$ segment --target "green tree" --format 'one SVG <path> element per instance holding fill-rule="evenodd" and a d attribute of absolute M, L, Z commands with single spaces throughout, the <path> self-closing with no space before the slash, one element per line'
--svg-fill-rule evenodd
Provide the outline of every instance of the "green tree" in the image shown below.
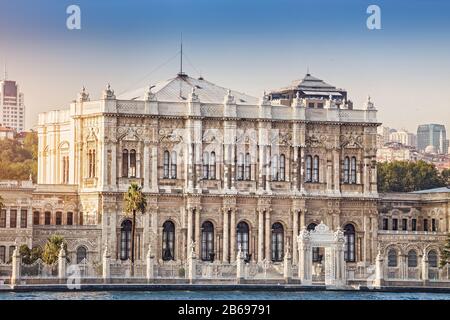
<path fill-rule="evenodd" d="M 142 191 L 142 188 L 135 183 L 131 183 L 129 187 L 127 192 L 124 196 L 125 212 L 128 216 L 132 215 L 132 225 L 131 248 L 131 261 L 132 267 L 131 272 L 133 276 L 134 273 L 134 264 L 135 232 L 136 216 L 136 212 L 140 212 L 144 215 L 146 208 L 147 204 L 145 196 Z"/>
<path fill-rule="evenodd" d="M 0 140 L 0 179 L 19 180 L 27 180 L 31 174 L 34 181 L 36 181 L 37 173 L 37 135 L 34 131 L 26 134 L 23 143 L 18 139 L 6 139 Z"/>
<path fill-rule="evenodd" d="M 67 244 L 62 236 L 58 235 L 53 235 L 48 238 L 47 242 L 44 247 L 42 254 L 42 260 L 47 264 L 52 264 L 56 262 L 57 261 L 59 252 L 61 248 L 61 244 L 63 244 L 64 250 L 67 251 Z"/>
<path fill-rule="evenodd" d="M 24 244 L 20 246 L 19 251 L 23 263 L 27 264 L 31 264 L 34 263 L 37 259 L 41 258 L 42 260 L 42 249 L 39 247 L 34 247 L 31 249 L 26 245 Z"/>
<path fill-rule="evenodd" d="M 450 232 L 447 236 L 446 242 L 441 250 L 440 259 L 440 268 L 441 268 L 445 267 L 449 262 L 450 264 Z"/>
<path fill-rule="evenodd" d="M 441 175 L 442 178 L 444 182 L 447 186 L 450 186 L 450 168 L 448 169 L 446 169 L 442 170 Z"/>
<path fill-rule="evenodd" d="M 433 188 L 441 187 L 445 185 L 444 179 L 434 165 L 421 160 L 416 162 L 408 161 L 397 161 L 382 163 L 378 163 L 378 190 L 381 192 L 409 192 Z"/>

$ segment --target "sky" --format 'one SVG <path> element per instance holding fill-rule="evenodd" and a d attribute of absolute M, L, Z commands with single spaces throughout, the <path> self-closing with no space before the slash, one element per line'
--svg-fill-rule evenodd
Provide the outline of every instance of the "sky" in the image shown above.
<path fill-rule="evenodd" d="M 285 86 L 304 76 L 308 67 L 311 74 L 347 91 L 356 108 L 362 107 L 369 94 L 378 109 L 378 118 L 383 125 L 415 132 L 419 123 L 442 123 L 450 130 L 450 1 L 440 0 L 369 1 L 361 0 L 160 0 L 149 1 L 137 0 L 16 0 L 2 2 L 0 9 L 0 63 L 6 63 L 9 79 L 16 80 L 25 96 L 26 110 L 26 128 L 33 128 L 37 123 L 37 113 L 58 109 L 66 109 L 84 85 L 92 98 L 97 100 L 108 82 L 118 94 L 174 77 L 180 68 L 179 57 L 180 36 L 183 35 L 184 71 L 194 77 L 200 76 L 219 85 L 259 97 L 262 92 Z M 67 6 L 77 4 L 81 11 L 81 30 L 69 30 L 66 26 Z M 365 24 L 369 14 L 365 11 L 373 3 L 381 8 L 381 30 L 369 30 Z"/>

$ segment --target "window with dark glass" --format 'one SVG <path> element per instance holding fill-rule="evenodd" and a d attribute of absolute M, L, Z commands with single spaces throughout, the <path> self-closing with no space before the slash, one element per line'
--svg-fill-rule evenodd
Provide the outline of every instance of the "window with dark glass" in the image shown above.
<path fill-rule="evenodd" d="M 350 165 L 350 161 L 349 157 L 345 157 L 344 162 L 344 169 L 343 182 L 345 183 L 349 183 L 349 179 Z"/>
<path fill-rule="evenodd" d="M 398 220 L 399 219 L 396 218 L 392 219 L 392 230 L 398 230 Z"/>
<path fill-rule="evenodd" d="M 314 103 L 308 103 L 308 108 L 314 108 Z"/>
<path fill-rule="evenodd" d="M 214 229 L 213 224 L 209 221 L 207 221 L 202 224 L 201 245 L 201 256 L 202 260 L 207 261 L 213 261 L 214 259 Z"/>
<path fill-rule="evenodd" d="M 320 248 L 318 247 L 313 247 L 312 250 L 312 258 L 313 262 L 319 262 L 321 261 L 320 252 Z M 317 224 L 315 223 L 311 223 L 307 226 L 307 230 L 310 231 L 314 230 L 316 228 Z"/>
<path fill-rule="evenodd" d="M 62 212 L 56 212 L 55 223 L 57 225 L 61 225 L 62 223 Z"/>
<path fill-rule="evenodd" d="M 21 210 L 20 217 L 20 228 L 27 228 L 27 212 L 28 214 L 27 210 Z"/>
<path fill-rule="evenodd" d="M 50 225 L 51 223 L 51 213 L 49 212 L 45 212 L 44 217 L 44 224 L 46 225 Z"/>
<path fill-rule="evenodd" d="M 237 249 L 241 248 L 241 250 L 244 255 L 244 257 L 247 257 L 249 253 L 249 227 L 247 223 L 245 222 L 240 222 L 237 226 L 237 241 L 236 246 L 237 244 Z"/>
<path fill-rule="evenodd" d="M 17 226 L 17 210 L 13 209 L 15 210 L 10 210 L 10 228 L 16 228 Z"/>
<path fill-rule="evenodd" d="M 132 222 L 129 220 L 124 220 L 121 225 L 120 238 L 120 259 L 123 260 L 127 260 L 130 258 L 131 254 L 131 242 Z"/>
<path fill-rule="evenodd" d="M 209 171 L 210 179 L 216 179 L 216 157 L 215 152 L 211 152 L 210 160 L 210 164 Z"/>
<path fill-rule="evenodd" d="M 428 231 L 428 219 L 424 219 L 423 222 L 423 231 Z"/>
<path fill-rule="evenodd" d="M 6 228 L 6 210 L 4 209 L 3 208 L 0 212 L 0 228 Z"/>
<path fill-rule="evenodd" d="M 124 149 L 122 153 L 122 177 L 128 177 L 129 161 L 129 154 L 127 149 Z"/>
<path fill-rule="evenodd" d="M 349 183 L 354 184 L 357 182 L 357 174 L 356 157 L 352 157 L 351 160 L 350 172 L 350 176 Z"/>
<path fill-rule="evenodd" d="M 130 159 L 129 160 L 130 163 L 129 168 L 129 176 L 133 178 L 137 176 L 136 167 L 136 150 L 132 149 L 131 148 L 129 155 Z"/>
<path fill-rule="evenodd" d="M 413 218 L 412 221 L 411 226 L 411 230 L 413 231 L 417 231 L 417 219 Z"/>
<path fill-rule="evenodd" d="M 272 261 L 278 262 L 283 260 L 284 246 L 284 232 L 283 227 L 280 223 L 276 223 L 272 225 Z"/>
<path fill-rule="evenodd" d="M 383 218 L 382 223 L 383 223 L 382 228 L 384 230 L 388 230 L 388 220 L 387 218 Z"/>
<path fill-rule="evenodd" d="M 388 267 L 397 267 L 397 251 L 394 249 L 390 249 L 388 252 Z"/>
<path fill-rule="evenodd" d="M 174 256 L 175 232 L 175 227 L 172 221 L 167 221 L 163 224 L 162 247 L 162 259 L 165 261 L 174 260 Z"/>
<path fill-rule="evenodd" d="M 351 224 L 347 224 L 344 228 L 345 243 L 345 247 L 344 256 L 346 261 L 350 262 L 354 262 L 355 260 L 355 229 L 353 225 Z"/>
<path fill-rule="evenodd" d="M 69 225 L 73 225 L 73 213 L 71 212 L 67 212 L 67 220 L 66 224 Z"/>
<path fill-rule="evenodd" d="M 87 251 L 86 247 L 82 246 L 81 246 L 77 248 L 76 253 L 76 258 L 77 264 L 84 262 L 83 260 L 87 259 Z"/>
<path fill-rule="evenodd" d="M 0 246 L 0 262 L 2 263 L 6 263 L 5 258 L 6 260 L 6 247 L 4 246 Z"/>
<path fill-rule="evenodd" d="M 402 219 L 402 229 L 403 231 L 407 231 L 408 230 L 407 227 L 407 219 L 403 218 L 405 219 Z"/>
<path fill-rule="evenodd" d="M 414 268 L 417 267 L 417 254 L 415 250 L 411 250 L 408 252 L 407 261 L 408 267 Z"/>
<path fill-rule="evenodd" d="M 33 225 L 39 225 L 40 223 L 40 212 L 36 211 L 34 212 L 33 213 Z"/>
<path fill-rule="evenodd" d="M 163 178 L 167 179 L 169 178 L 170 154 L 168 150 L 164 151 L 163 162 Z"/>
<path fill-rule="evenodd" d="M 436 251 L 432 250 L 431 249 L 428 253 L 428 259 L 429 267 L 436 268 L 438 267 L 438 257 Z"/>
<path fill-rule="evenodd" d="M 436 230 L 436 219 L 433 218 L 431 221 L 432 223 L 432 231 L 435 232 Z"/>
<path fill-rule="evenodd" d="M 318 156 L 314 156 L 313 161 L 313 174 L 312 181 L 317 183 L 318 181 L 319 183 L 319 158 Z"/>
<path fill-rule="evenodd" d="M 251 158 L 249 153 L 248 152 L 245 156 L 245 166 L 244 179 L 248 181 L 251 180 Z"/>
<path fill-rule="evenodd" d="M 305 182 L 312 182 L 312 156 L 308 155 L 306 158 Z"/>

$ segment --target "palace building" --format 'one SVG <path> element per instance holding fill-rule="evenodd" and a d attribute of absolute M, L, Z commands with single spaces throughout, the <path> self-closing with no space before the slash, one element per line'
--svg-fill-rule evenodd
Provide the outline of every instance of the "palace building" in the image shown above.
<path fill-rule="evenodd" d="M 216 85 L 202 78 L 195 79 L 181 72 L 176 77 L 136 91 L 117 96 L 108 84 L 99 100 L 92 100 L 84 87 L 69 109 L 40 113 L 37 128 L 39 139 L 37 185 L 30 182 L 4 182 L 0 187 L 4 203 L 0 218 L 0 261 L 6 263 L 16 245 L 42 246 L 51 234 L 61 234 L 67 241 L 69 258 L 73 261 L 101 261 L 105 245 L 113 261 L 127 261 L 131 254 L 131 220 L 124 212 L 123 195 L 133 181 L 141 185 L 149 203 L 146 212 L 137 216 L 135 256 L 137 261 L 144 261 L 150 248 L 158 265 L 186 262 L 192 249 L 200 261 L 230 264 L 236 261 L 238 251 L 243 254 L 247 263 L 283 264 L 286 253 L 292 256 L 291 264 L 303 275 L 305 261 L 311 257 L 314 267 L 332 256 L 320 245 L 301 251 L 309 234 L 330 230 L 345 240 L 341 247 L 348 279 L 375 265 L 377 260 L 383 260 L 387 279 L 423 279 L 422 259 L 427 261 L 430 275 L 438 275 L 439 247 L 450 227 L 450 189 L 444 188 L 438 192 L 402 194 L 378 194 L 377 189 L 377 110 L 370 97 L 362 108 L 354 108 L 346 92 L 308 74 L 288 87 L 255 97 Z"/>

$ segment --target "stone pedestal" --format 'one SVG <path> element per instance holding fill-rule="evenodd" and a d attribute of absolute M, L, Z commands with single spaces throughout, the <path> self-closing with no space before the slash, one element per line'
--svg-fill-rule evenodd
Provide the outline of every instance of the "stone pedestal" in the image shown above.
<path fill-rule="evenodd" d="M 59 250 L 58 259 L 58 277 L 61 281 L 62 280 L 66 278 L 66 252 L 65 252 L 63 243 L 61 243 L 60 252 Z"/>
<path fill-rule="evenodd" d="M 18 246 L 16 245 L 14 252 L 13 250 L 12 261 L 12 266 L 11 285 L 13 286 L 19 283 L 20 281 L 21 275 L 20 271 L 21 263 L 21 259 Z"/>
<path fill-rule="evenodd" d="M 110 256 L 107 245 L 106 244 L 102 259 L 102 277 L 105 282 L 109 281 L 110 277 Z"/>
<path fill-rule="evenodd" d="M 236 266 L 237 268 L 236 273 L 237 283 L 242 283 L 245 277 L 245 268 L 244 255 L 240 247 L 239 246 L 236 260 Z"/>
<path fill-rule="evenodd" d="M 374 287 L 379 288 L 383 285 L 383 258 L 380 250 L 378 253 L 376 257 L 375 266 L 375 278 L 373 284 Z"/>
<path fill-rule="evenodd" d="M 286 283 L 290 283 L 292 278 L 292 261 L 289 246 L 289 244 L 285 254 L 284 261 L 284 278 Z"/>
<path fill-rule="evenodd" d="M 149 247 L 146 259 L 146 276 L 148 281 L 150 282 L 154 277 L 154 262 L 155 258 L 152 253 L 151 250 L 151 245 L 149 245 Z"/>

